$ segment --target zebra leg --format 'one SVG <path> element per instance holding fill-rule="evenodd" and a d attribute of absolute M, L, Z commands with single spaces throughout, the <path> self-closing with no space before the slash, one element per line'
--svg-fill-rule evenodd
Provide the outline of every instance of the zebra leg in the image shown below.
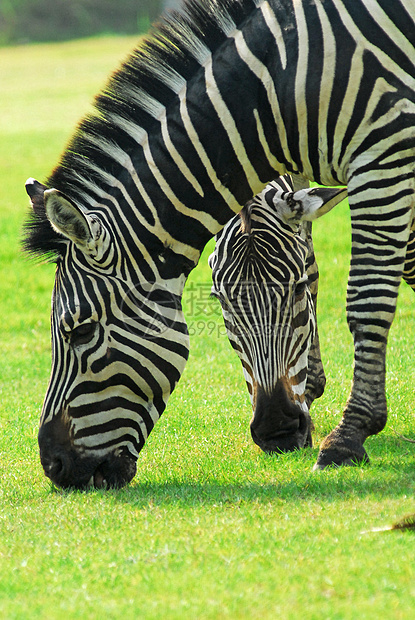
<path fill-rule="evenodd" d="M 304 221 L 301 225 L 300 233 L 301 237 L 305 240 L 308 246 L 308 253 L 306 263 L 306 270 L 308 278 L 308 286 L 310 290 L 312 298 L 316 320 L 316 329 L 314 338 L 309 351 L 306 389 L 305 394 L 307 405 L 309 409 L 315 399 L 321 397 L 324 392 L 326 382 L 326 378 L 320 352 L 319 339 L 317 323 L 317 300 L 319 276 L 318 267 L 314 252 L 312 236 L 312 223 Z"/>
<path fill-rule="evenodd" d="M 396 184 L 389 170 L 390 186 L 385 189 L 385 178 L 381 171 L 377 174 L 373 171 L 353 175 L 348 186 L 352 225 L 352 252 L 347 295 L 347 321 L 354 340 L 354 371 L 352 389 L 340 424 L 323 440 L 315 469 L 322 469 L 330 465 L 349 465 L 368 462 L 368 457 L 363 445 L 368 436 L 379 433 L 385 426 L 387 418 L 387 409 L 385 391 L 385 361 L 388 332 L 394 316 L 399 286 L 403 272 L 413 206 L 413 171 L 403 175 L 400 170 L 400 183 Z"/>
<path fill-rule="evenodd" d="M 411 230 L 408 242 L 406 253 L 405 264 L 403 274 L 403 278 L 408 285 L 415 291 L 415 231 Z"/>
<path fill-rule="evenodd" d="M 303 221 L 300 227 L 299 234 L 307 244 L 308 248 L 308 252 L 306 262 L 306 269 L 308 280 L 308 286 L 310 290 L 313 302 L 316 321 L 316 330 L 314 338 L 309 351 L 308 360 L 307 380 L 305 394 L 306 402 L 309 409 L 315 399 L 321 397 L 324 392 L 326 381 L 323 364 L 322 364 L 317 323 L 317 301 L 319 274 L 318 266 L 315 256 L 312 235 L 312 221 Z M 299 175 L 292 175 L 293 187 L 294 191 L 309 187 L 309 181 Z M 307 445 L 312 445 L 311 438 L 311 429 Z"/>

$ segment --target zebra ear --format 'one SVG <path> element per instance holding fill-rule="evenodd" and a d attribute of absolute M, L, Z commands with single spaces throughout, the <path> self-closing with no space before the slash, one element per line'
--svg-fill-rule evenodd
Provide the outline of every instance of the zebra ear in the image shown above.
<path fill-rule="evenodd" d="M 283 203 L 276 205 L 279 211 L 287 222 L 298 224 L 302 221 L 312 221 L 320 217 L 328 212 L 335 206 L 341 202 L 347 195 L 347 188 L 340 188 L 316 187 L 315 188 L 301 189 L 293 193 L 285 194 Z"/>
<path fill-rule="evenodd" d="M 89 214 L 75 204 L 67 197 L 59 191 L 55 189 L 49 189 L 44 192 L 45 211 L 53 229 L 74 243 L 85 253 L 96 259 L 105 249 L 101 246 L 109 244 L 109 235 L 105 235 L 105 228 L 97 216 Z"/>
<path fill-rule="evenodd" d="M 47 187 L 33 178 L 29 178 L 25 184 L 25 188 L 27 193 L 30 198 L 32 208 L 35 213 L 41 215 L 44 211 L 44 193 Z"/>

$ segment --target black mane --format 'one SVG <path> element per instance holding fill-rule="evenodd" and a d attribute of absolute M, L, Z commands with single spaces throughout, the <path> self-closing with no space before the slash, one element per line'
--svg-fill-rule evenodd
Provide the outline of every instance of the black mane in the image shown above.
<path fill-rule="evenodd" d="M 182 12 L 164 15 L 150 33 L 111 77 L 105 89 L 96 97 L 93 112 L 82 120 L 63 154 L 59 163 L 45 184 L 47 188 L 56 188 L 74 200 L 80 199 L 85 191 L 82 181 L 86 174 L 92 186 L 102 184 L 102 178 L 82 162 L 93 161 L 103 170 L 111 170 L 112 174 L 117 175 L 117 163 L 109 159 L 90 139 L 97 138 L 103 141 L 116 144 L 128 154 L 137 146 L 134 140 L 111 122 L 111 114 L 116 114 L 149 134 L 157 122 L 149 109 L 148 96 L 164 107 L 176 100 L 177 94 L 174 90 L 174 82 L 189 81 L 201 67 L 201 63 L 223 43 L 235 26 L 240 27 L 243 21 L 253 12 L 259 0 L 187 0 Z M 66 240 L 53 230 L 46 216 L 42 200 L 32 211 L 24 226 L 23 250 L 31 255 L 47 260 L 56 260 L 62 252 Z M 136 95 L 131 96 L 132 87 Z"/>

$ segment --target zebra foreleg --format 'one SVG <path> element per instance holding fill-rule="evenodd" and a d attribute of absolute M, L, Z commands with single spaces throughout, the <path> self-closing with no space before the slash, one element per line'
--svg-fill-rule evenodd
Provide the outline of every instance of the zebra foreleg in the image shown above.
<path fill-rule="evenodd" d="M 387 409 L 385 393 L 385 361 L 386 346 L 378 348 L 376 355 L 371 355 L 373 361 L 371 363 L 376 370 L 376 374 L 366 377 L 361 376 L 357 367 L 369 361 L 365 357 L 365 351 L 368 347 L 367 342 L 367 334 L 359 334 L 355 328 L 351 327 L 354 336 L 355 350 L 355 365 L 352 389 L 340 424 L 323 440 L 314 470 L 324 469 L 328 466 L 357 465 L 369 463 L 369 458 L 363 445 L 368 436 L 379 433 L 385 426 L 387 419 Z M 359 341 L 367 343 L 359 352 Z"/>
<path fill-rule="evenodd" d="M 326 382 L 326 378 L 320 352 L 319 339 L 317 323 L 317 301 L 319 277 L 318 265 L 315 256 L 312 235 L 312 221 L 302 221 L 299 230 L 300 237 L 307 243 L 308 248 L 308 252 L 306 260 L 306 271 L 308 280 L 307 284 L 311 294 L 314 308 L 314 312 L 316 320 L 316 329 L 314 338 L 312 342 L 308 356 L 307 380 L 305 392 L 305 398 L 309 410 L 314 400 L 322 396 L 324 392 Z M 299 175 L 292 175 L 293 187 L 294 191 L 309 187 L 309 181 Z M 312 445 L 311 432 L 315 428 L 311 419 L 311 425 L 310 434 L 308 438 L 307 445 Z"/>
<path fill-rule="evenodd" d="M 351 392 L 340 424 L 323 440 L 315 469 L 322 469 L 330 465 L 351 465 L 370 461 L 363 445 L 368 436 L 379 433 L 385 426 L 387 419 L 387 409 L 385 391 L 385 361 L 388 332 L 394 316 L 399 286 L 404 267 L 410 224 L 414 189 L 408 184 L 404 191 L 401 184 L 399 198 L 393 187 L 389 188 L 390 195 L 387 199 L 378 193 L 375 182 L 369 191 L 367 181 L 365 189 L 349 187 L 349 197 L 352 219 L 352 254 L 347 295 L 347 317 L 349 328 L 353 336 L 355 349 L 353 382 Z M 378 210 L 372 206 L 377 203 L 388 205 Z"/>
<path fill-rule="evenodd" d="M 415 231 L 411 231 L 410 236 L 408 242 L 406 253 L 405 264 L 403 274 L 403 278 L 408 285 L 415 291 Z"/>
<path fill-rule="evenodd" d="M 312 298 L 316 320 L 316 331 L 308 356 L 308 363 L 307 380 L 305 394 L 306 402 L 309 409 L 315 399 L 321 397 L 324 392 L 326 382 L 326 378 L 320 352 L 319 339 L 317 323 L 317 300 L 319 276 L 318 266 L 316 260 L 314 252 L 312 236 L 312 222 L 305 221 L 301 223 L 300 231 L 300 235 L 306 242 L 308 246 L 308 253 L 306 261 L 306 269 L 308 280 L 308 285 Z"/>

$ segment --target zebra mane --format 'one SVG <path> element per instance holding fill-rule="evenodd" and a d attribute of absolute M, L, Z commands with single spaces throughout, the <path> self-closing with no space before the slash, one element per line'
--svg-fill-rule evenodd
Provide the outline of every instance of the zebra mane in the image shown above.
<path fill-rule="evenodd" d="M 114 74 L 110 78 L 105 88 L 95 99 L 93 111 L 80 122 L 59 163 L 46 182 L 46 187 L 58 189 L 74 201 L 80 200 L 93 208 L 99 199 L 99 190 L 103 178 L 96 169 L 109 170 L 114 176 L 121 172 L 121 164 L 113 159 L 109 160 L 102 152 L 99 145 L 108 144 L 129 153 L 136 147 L 141 135 L 143 139 L 157 125 L 160 112 L 177 99 L 177 94 L 236 28 L 240 27 L 262 0 L 186 0 L 180 12 L 166 13 Z M 44 206 L 39 204 L 32 211 L 24 226 L 23 249 L 32 256 L 51 261 L 57 260 L 62 252 L 66 241 L 53 230 L 46 216 Z M 110 120 L 115 115 L 122 118 L 126 128 L 134 128 L 134 139 L 127 131 L 123 131 Z"/>

